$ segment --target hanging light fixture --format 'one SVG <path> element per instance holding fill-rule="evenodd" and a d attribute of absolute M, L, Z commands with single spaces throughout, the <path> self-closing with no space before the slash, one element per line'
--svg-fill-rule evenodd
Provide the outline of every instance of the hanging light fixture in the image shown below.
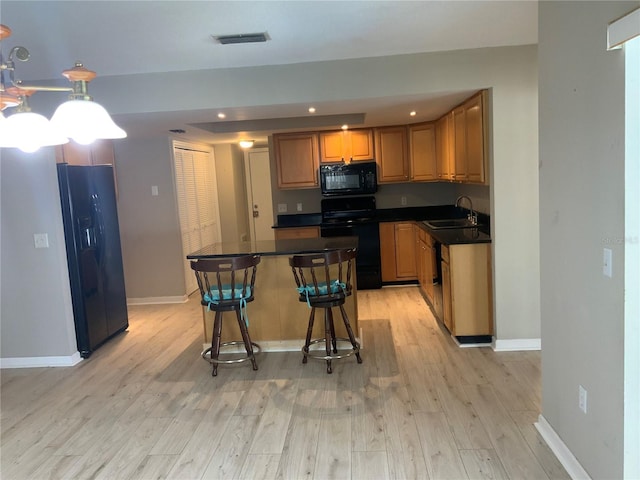
<path fill-rule="evenodd" d="M 6 62 L 0 49 L 0 110 L 16 107 L 16 112 L 7 117 L 0 118 L 0 147 L 12 147 L 32 152 L 43 146 L 57 145 L 66 143 L 71 139 L 81 144 L 89 144 L 98 139 L 114 139 L 126 137 L 126 132 L 115 124 L 104 107 L 95 102 L 88 92 L 87 84 L 96 77 L 96 73 L 85 68 L 80 62 L 62 74 L 74 85 L 70 87 L 59 87 L 26 85 L 20 80 L 15 79 L 15 67 L 14 58 L 21 61 L 27 61 L 31 55 L 25 47 L 13 47 Z M 70 92 L 69 100 L 57 108 L 50 122 L 44 116 L 31 112 L 28 103 L 28 96 L 38 91 Z M 0 24 L 0 41 L 10 36 L 12 30 Z"/>
<path fill-rule="evenodd" d="M 42 115 L 32 112 L 28 102 L 28 97 L 34 92 L 31 90 L 20 89 L 13 87 L 8 91 L 15 96 L 19 101 L 15 112 L 0 124 L 0 130 L 2 134 L 0 138 L 0 147 L 11 147 L 18 148 L 24 152 L 31 153 L 37 151 L 40 147 L 56 145 L 67 143 L 69 139 L 58 131 L 55 126 L 51 124 L 47 118 Z"/>
<path fill-rule="evenodd" d="M 87 84 L 96 77 L 96 73 L 87 69 L 80 63 L 76 63 L 75 67 L 62 73 L 74 86 L 68 101 L 59 106 L 52 117 L 51 124 L 64 135 L 81 144 L 89 144 L 98 139 L 117 139 L 126 137 L 126 132 L 115 124 L 104 107 L 93 101 L 92 97 L 88 95 Z"/>

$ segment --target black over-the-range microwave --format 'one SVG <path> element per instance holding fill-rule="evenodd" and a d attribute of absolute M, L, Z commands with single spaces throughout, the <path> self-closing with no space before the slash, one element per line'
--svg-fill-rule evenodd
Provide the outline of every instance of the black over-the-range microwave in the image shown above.
<path fill-rule="evenodd" d="M 322 164 L 319 168 L 320 174 L 321 190 L 322 196 L 374 194 L 377 190 L 376 162 L 353 162 L 351 163 L 340 163 Z"/>

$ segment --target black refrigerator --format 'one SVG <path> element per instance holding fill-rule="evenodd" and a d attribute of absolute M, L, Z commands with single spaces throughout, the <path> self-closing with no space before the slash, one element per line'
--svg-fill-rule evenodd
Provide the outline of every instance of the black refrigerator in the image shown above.
<path fill-rule="evenodd" d="M 112 337 L 128 328 L 128 318 L 117 209 L 113 166 L 108 165 L 82 166 L 63 164 L 57 165 L 72 301 L 78 350 L 83 358 L 89 357 L 94 350 Z"/>

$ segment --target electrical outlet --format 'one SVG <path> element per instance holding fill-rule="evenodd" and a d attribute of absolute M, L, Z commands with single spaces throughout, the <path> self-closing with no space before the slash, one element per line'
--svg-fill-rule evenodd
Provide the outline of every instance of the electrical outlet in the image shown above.
<path fill-rule="evenodd" d="M 579 385 L 579 408 L 582 412 L 586 414 L 587 412 L 587 392 L 585 388 L 581 385 Z"/>
<path fill-rule="evenodd" d="M 278 206 L 278 213 L 286 213 L 287 211 L 287 204 L 285 203 L 279 203 Z"/>
<path fill-rule="evenodd" d="M 604 248 L 603 251 L 603 275 L 607 276 L 608 277 L 612 277 L 612 250 L 608 248 Z"/>
<path fill-rule="evenodd" d="M 296 208 L 298 212 L 302 212 L 302 203 L 297 203 Z"/>
<path fill-rule="evenodd" d="M 35 248 L 49 248 L 48 239 L 48 234 L 46 233 L 38 233 L 34 234 L 34 242 Z"/>
<path fill-rule="evenodd" d="M 401 205 L 406 206 L 407 204 L 407 200 L 406 196 L 401 196 Z"/>

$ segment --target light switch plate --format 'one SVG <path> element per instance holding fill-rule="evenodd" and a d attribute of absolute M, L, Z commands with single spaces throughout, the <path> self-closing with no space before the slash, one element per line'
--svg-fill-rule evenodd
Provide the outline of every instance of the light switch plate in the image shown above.
<path fill-rule="evenodd" d="M 34 234 L 34 242 L 35 248 L 49 248 L 48 239 L 48 234 L 46 233 L 38 233 Z"/>
<path fill-rule="evenodd" d="M 608 277 L 612 277 L 612 250 L 608 248 L 604 248 L 603 251 L 603 275 L 607 276 Z"/>

